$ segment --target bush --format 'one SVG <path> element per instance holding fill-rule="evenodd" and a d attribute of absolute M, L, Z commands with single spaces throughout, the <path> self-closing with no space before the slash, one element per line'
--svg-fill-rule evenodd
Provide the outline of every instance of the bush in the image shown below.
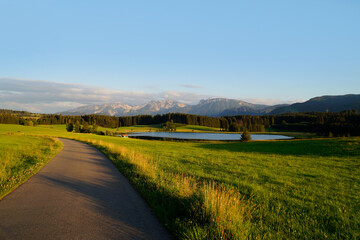
<path fill-rule="evenodd" d="M 82 133 L 89 133 L 90 131 L 90 127 L 88 123 L 86 121 L 83 125 L 82 129 L 81 130 Z"/>
<path fill-rule="evenodd" d="M 76 121 L 75 126 L 75 132 L 77 133 L 81 133 L 81 126 L 79 121 Z"/>
<path fill-rule="evenodd" d="M 66 125 L 66 129 L 68 132 L 72 132 L 74 130 L 74 126 L 71 122 Z"/>
<path fill-rule="evenodd" d="M 163 126 L 163 130 L 166 131 L 176 131 L 176 124 L 172 122 L 174 121 L 172 120 L 169 122 L 168 120 Z"/>
<path fill-rule="evenodd" d="M 113 132 L 112 132 L 108 130 L 106 130 L 105 135 L 108 136 L 113 136 Z"/>
<path fill-rule="evenodd" d="M 90 127 L 90 132 L 96 134 L 97 134 L 97 132 L 98 126 L 95 124 L 94 123 L 91 129 Z"/>
<path fill-rule="evenodd" d="M 34 125 L 33 121 L 29 120 L 26 120 L 24 124 L 26 126 L 33 126 Z"/>
<path fill-rule="evenodd" d="M 250 141 L 251 140 L 251 136 L 249 132 L 245 129 L 241 136 L 241 141 L 243 142 Z"/>

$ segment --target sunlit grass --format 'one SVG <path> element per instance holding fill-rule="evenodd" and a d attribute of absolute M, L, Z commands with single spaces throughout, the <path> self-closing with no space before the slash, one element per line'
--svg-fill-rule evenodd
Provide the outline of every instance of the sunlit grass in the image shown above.
<path fill-rule="evenodd" d="M 126 127 L 121 127 L 114 129 L 111 130 L 113 131 L 118 131 L 126 133 L 127 132 L 150 132 L 159 131 L 163 128 L 163 124 L 156 124 L 152 125 L 137 125 Z M 220 130 L 219 128 L 205 127 L 206 126 L 191 125 L 177 124 L 176 131 L 179 132 L 216 132 Z M 102 128 L 98 128 L 101 130 L 107 130 L 109 129 Z"/>
<path fill-rule="evenodd" d="M 56 128 L 25 127 L 20 129 L 27 134 L 38 134 L 59 135 L 92 143 L 103 150 L 141 193 L 153 210 L 172 232 L 180 239 L 236 239 L 251 238 L 274 239 L 354 239 L 360 238 L 360 195 L 360 138 L 346 138 L 282 141 L 269 141 L 242 143 L 234 143 L 212 142 L 206 143 L 151 141 L 84 134 L 67 133 Z M 0 125 L 0 131 L 15 131 L 19 127 Z"/>
<path fill-rule="evenodd" d="M 251 202 L 234 189 L 230 189 L 223 187 L 212 181 L 200 181 L 194 177 L 178 173 L 167 172 L 160 169 L 156 162 L 142 154 L 134 150 L 130 150 L 119 145 L 99 139 L 81 139 L 84 141 L 96 146 L 104 151 L 116 165 L 132 182 L 148 201 L 150 205 L 165 224 L 181 239 L 241 239 L 247 236 L 251 228 L 251 214 L 255 207 Z"/>
<path fill-rule="evenodd" d="M 197 215 L 193 211 L 182 219 L 171 223 L 177 229 L 188 226 L 179 236 L 186 238 L 201 233 L 207 238 L 218 239 L 220 233 L 211 231 L 215 229 L 221 230 L 220 225 L 214 226 L 208 220 L 216 211 L 210 210 L 212 205 L 217 206 L 217 203 L 206 205 L 204 199 L 205 190 L 215 181 L 217 187 L 215 196 L 220 192 L 225 191 L 224 195 L 233 196 L 234 188 L 239 195 L 236 199 L 242 199 L 250 207 L 246 208 L 249 213 L 241 226 L 234 226 L 234 219 L 240 215 L 233 210 L 228 211 L 234 213 L 231 220 L 226 221 L 230 229 L 220 231 L 227 233 L 226 237 L 237 236 L 245 231 L 247 237 L 290 238 L 351 238 L 359 235 L 358 227 L 360 222 L 359 215 L 359 164 L 360 142 L 358 138 L 343 139 L 283 141 L 240 143 L 182 143 L 150 141 L 127 139 L 108 138 L 93 140 L 95 144 L 104 146 L 114 152 L 110 146 L 118 146 L 131 152 L 130 156 L 122 158 L 114 158 L 113 161 L 135 159 L 129 164 L 138 168 L 135 175 L 133 169 L 129 176 L 130 180 L 136 176 L 146 175 L 147 182 L 155 181 L 156 190 L 169 192 L 178 199 L 185 199 L 183 202 L 192 201 L 188 208 L 201 204 L 202 208 L 196 208 Z M 207 227 L 202 227 L 196 221 L 207 222 Z M 226 214 L 219 218 L 221 223 L 227 219 Z M 159 207 L 159 202 L 154 202 L 153 207 Z M 203 216 L 208 216 L 207 221 L 203 220 Z M 171 212 L 171 205 L 166 210 Z M 189 221 L 189 216 L 195 216 Z M 162 176 L 157 180 L 157 175 Z M 162 185 L 165 180 L 166 186 Z M 153 195 L 149 194 L 151 199 Z"/>
<path fill-rule="evenodd" d="M 0 199 L 19 185 L 25 181 L 36 172 L 59 152 L 63 145 L 57 140 L 48 138 L 25 136 L 21 134 L 0 134 Z"/>
<path fill-rule="evenodd" d="M 179 132 L 217 132 L 221 130 L 219 128 L 215 128 L 203 126 L 193 125 L 185 125 L 177 127 L 176 131 Z"/>

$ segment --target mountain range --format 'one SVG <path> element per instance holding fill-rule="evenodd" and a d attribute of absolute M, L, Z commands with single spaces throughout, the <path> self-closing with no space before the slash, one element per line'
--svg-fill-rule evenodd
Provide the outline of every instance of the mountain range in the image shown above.
<path fill-rule="evenodd" d="M 340 112 L 346 110 L 356 110 L 360 113 L 360 94 L 350 94 L 346 95 L 332 96 L 327 96 L 315 97 L 305 102 L 301 103 L 295 103 L 291 105 L 279 107 L 273 110 L 271 114 L 293 113 L 304 112 Z"/>
<path fill-rule="evenodd" d="M 350 110 L 354 109 L 360 111 L 360 94 L 348 94 L 350 95 L 332 96 L 326 96 L 316 97 L 302 103 L 296 103 L 289 105 L 283 104 L 270 106 L 268 105 L 254 104 L 239 100 L 222 98 L 216 98 L 201 100 L 197 105 L 191 105 L 171 100 L 165 100 L 151 101 L 148 103 L 142 105 L 132 106 L 120 103 L 108 103 L 96 105 L 89 105 L 80 107 L 59 113 L 63 115 L 83 115 L 94 114 L 116 116 L 150 115 L 170 113 L 183 113 L 208 116 L 222 116 L 245 115 L 254 115 L 277 114 L 287 113 L 310 112 L 316 111 L 321 112 L 329 111 L 332 112 L 337 112 L 345 110 Z"/>

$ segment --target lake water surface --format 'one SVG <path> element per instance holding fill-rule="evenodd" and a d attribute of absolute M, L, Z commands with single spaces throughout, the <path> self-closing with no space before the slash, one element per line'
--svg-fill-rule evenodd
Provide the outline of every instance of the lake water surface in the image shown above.
<path fill-rule="evenodd" d="M 129 133 L 128 136 L 131 137 L 143 137 L 166 138 L 185 139 L 208 140 L 240 140 L 241 136 L 241 134 L 218 133 L 195 133 L 175 132 L 136 132 L 132 133 Z M 291 139 L 294 137 L 292 137 L 281 135 L 259 134 L 251 134 L 252 141 L 253 140 L 276 140 Z"/>

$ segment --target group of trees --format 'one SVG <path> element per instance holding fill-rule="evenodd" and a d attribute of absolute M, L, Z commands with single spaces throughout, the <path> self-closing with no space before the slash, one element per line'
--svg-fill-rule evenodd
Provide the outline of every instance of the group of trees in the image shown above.
<path fill-rule="evenodd" d="M 20 117 L 18 117 L 18 116 L 14 114 L 4 113 L 0 113 L 0 124 L 19 124 Z"/>
<path fill-rule="evenodd" d="M 336 137 L 349 136 L 360 136 L 360 114 L 355 110 L 350 110 L 337 113 L 321 113 L 317 112 L 309 113 L 283 114 L 282 115 L 270 116 L 274 119 L 273 128 L 288 131 L 293 131 L 312 132 L 317 133 L 324 136 Z"/>
<path fill-rule="evenodd" d="M 172 124 L 176 124 L 197 125 L 218 128 L 225 131 L 240 132 L 248 131 L 253 132 L 263 132 L 267 128 L 290 131 L 314 132 L 326 136 L 360 136 L 360 115 L 355 110 L 336 113 L 322 113 L 318 112 L 306 113 L 297 113 L 276 115 L 254 116 L 243 115 L 235 116 L 226 116 L 221 118 L 178 113 L 171 113 L 159 115 L 144 115 L 120 117 L 97 115 L 69 116 L 65 116 L 53 114 L 39 114 L 35 115 L 27 112 L 22 112 L 7 110 L 0 110 L 0 123 L 10 124 L 35 125 L 67 124 L 68 126 L 73 125 L 73 131 L 82 132 L 89 132 L 94 131 L 93 126 L 100 126 L 110 128 L 115 128 L 123 126 L 159 124 L 165 124 L 165 128 L 174 129 Z"/>
<path fill-rule="evenodd" d="M 267 120 L 259 116 L 239 115 L 240 116 L 223 117 L 220 119 L 221 125 L 221 129 L 232 132 L 238 132 L 247 130 L 253 132 L 261 132 L 265 131 L 265 127 L 269 127 L 269 124 Z"/>
<path fill-rule="evenodd" d="M 219 128 L 225 131 L 240 132 L 246 129 L 249 131 L 259 131 L 257 132 L 265 131 L 265 127 L 269 121 L 259 116 L 246 116 L 224 117 L 221 118 L 195 115 L 179 113 L 167 113 L 169 114 L 157 115 L 153 116 L 149 115 L 141 115 L 135 116 L 119 117 L 120 121 L 119 120 L 120 126 L 145 125 L 156 124 L 160 124 L 173 121 L 173 123 L 191 125 L 195 125 Z"/>
<path fill-rule="evenodd" d="M 343 136 L 360 136 L 360 114 L 355 110 L 349 110 L 337 113 L 331 112 L 327 113 L 323 112 L 299 113 L 295 113 L 276 115 L 254 116 L 238 116 L 224 117 L 220 119 L 222 123 L 222 126 L 229 124 L 229 131 L 242 131 L 247 130 L 253 132 L 261 132 L 265 130 L 265 128 L 270 128 L 278 130 L 290 131 L 311 132 L 326 136 L 342 137 Z M 226 119 L 228 123 L 227 123 L 222 119 Z M 225 129 L 226 127 L 221 127 Z"/>
<path fill-rule="evenodd" d="M 166 131 L 171 131 L 169 132 L 173 131 L 176 131 L 176 125 L 173 121 L 172 119 L 171 121 L 167 121 L 163 126 L 163 130 Z"/>
<path fill-rule="evenodd" d="M 37 122 L 36 118 L 30 117 L 19 117 L 18 115 L 14 114 L 4 113 L 0 113 L 0 124 L 18 124 L 28 126 L 33 126 L 37 125 L 38 122 Z"/>
<path fill-rule="evenodd" d="M 131 116 L 119 117 L 119 126 L 145 125 L 158 124 L 165 123 L 172 120 L 175 123 L 190 125 L 194 125 L 207 126 L 211 127 L 220 128 L 220 122 L 219 118 L 204 116 L 195 115 L 179 113 L 168 113 L 160 115 L 160 114 L 154 116 L 150 115 L 143 115 Z"/>
<path fill-rule="evenodd" d="M 109 128 L 115 128 L 123 126 L 144 125 L 159 124 L 163 124 L 167 122 L 171 122 L 179 124 L 207 126 L 209 127 L 220 128 L 226 131 L 232 131 L 237 132 L 242 131 L 246 128 L 250 131 L 260 131 L 264 130 L 264 124 L 259 119 L 259 117 L 250 116 L 226 117 L 220 118 L 187 114 L 177 113 L 169 113 L 167 114 L 151 116 L 153 115 L 144 115 L 132 116 L 118 117 L 98 115 L 69 116 L 65 116 L 52 114 L 42 114 L 37 118 L 32 120 L 35 125 L 47 125 L 75 123 L 78 122 L 81 126 L 86 122 L 90 125 L 96 125 Z M 30 119 L 20 117 L 15 114 L 0 113 L 0 123 L 23 124 L 24 121 Z"/>
<path fill-rule="evenodd" d="M 80 121 L 77 120 L 74 125 L 71 121 L 66 124 L 66 130 L 69 132 L 73 132 L 73 131 L 77 133 L 94 133 L 98 134 L 97 128 L 99 127 L 95 124 L 91 125 L 90 126 L 88 122 L 84 122 L 83 126 L 82 124 L 81 126 Z"/>

